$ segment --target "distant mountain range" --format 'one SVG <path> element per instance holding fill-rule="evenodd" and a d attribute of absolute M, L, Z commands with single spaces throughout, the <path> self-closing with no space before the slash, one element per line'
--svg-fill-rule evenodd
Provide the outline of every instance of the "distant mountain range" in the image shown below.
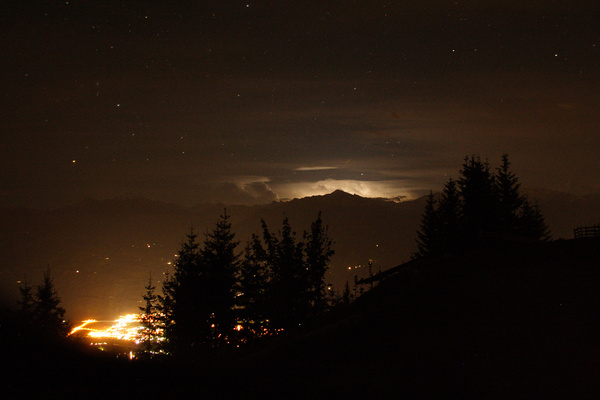
<path fill-rule="evenodd" d="M 103 201 L 90 199 L 58 210 L 44 211 L 20 208 L 0 210 L 0 250 L 3 256 L 0 265 L 0 290 L 6 305 L 14 307 L 18 292 L 18 282 L 26 278 L 35 285 L 40 282 L 43 270 L 49 266 L 68 316 L 72 321 L 87 318 L 112 319 L 121 314 L 136 312 L 150 272 L 158 289 L 162 277 L 191 227 L 201 236 L 212 228 L 225 207 L 221 204 L 200 205 L 189 208 L 141 198 L 122 197 Z M 368 277 L 368 264 L 371 259 L 373 273 L 390 268 L 409 260 L 416 247 L 415 240 L 426 198 L 407 201 L 365 198 L 339 191 L 330 194 L 253 206 L 227 206 L 236 237 L 240 242 L 240 252 L 252 233 L 261 234 L 260 220 L 264 219 L 272 232 L 277 232 L 286 216 L 299 238 L 321 211 L 336 253 L 326 279 L 340 292 L 347 281 L 352 285 L 356 276 Z M 600 223 L 600 195 L 580 197 L 554 192 L 528 191 L 529 197 L 537 199 L 555 238 L 572 238 L 574 227 Z"/>

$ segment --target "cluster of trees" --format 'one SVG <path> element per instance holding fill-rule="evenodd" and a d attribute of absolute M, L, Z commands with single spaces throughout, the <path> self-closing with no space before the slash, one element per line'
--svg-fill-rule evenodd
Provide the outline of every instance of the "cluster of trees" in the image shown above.
<path fill-rule="evenodd" d="M 237 344 L 284 329 L 292 328 L 324 312 L 328 306 L 324 278 L 330 259 L 334 253 L 320 214 L 312 224 L 309 232 L 304 232 L 302 239 L 297 238 L 286 217 L 279 235 L 273 234 L 262 220 L 262 237 L 253 234 L 242 254 L 236 254 L 237 244 L 226 210 L 201 245 L 192 229 L 179 251 L 174 263 L 174 271 L 163 280 L 161 294 L 156 294 L 150 277 L 144 297 L 145 306 L 140 308 L 143 314 L 142 319 L 146 328 L 146 344 L 152 348 L 160 338 L 165 338 L 163 344 L 171 351 L 193 348 L 212 348 L 230 344 Z"/>
<path fill-rule="evenodd" d="M 55 337 L 66 336 L 70 329 L 70 323 L 65 320 L 65 310 L 61 305 L 61 300 L 53 284 L 53 280 L 50 274 L 49 268 L 44 272 L 42 282 L 34 287 L 26 279 L 22 281 L 19 288 L 20 294 L 17 302 L 20 307 L 19 311 L 19 315 L 22 322 L 34 330 L 43 335 L 49 337 Z"/>
<path fill-rule="evenodd" d="M 504 154 L 502 158 L 502 164 L 493 172 L 488 163 L 475 156 L 465 157 L 458 180 L 449 179 L 438 199 L 432 192 L 428 197 L 417 239 L 418 250 L 416 257 L 436 256 L 460 253 L 489 247 L 508 242 L 536 242 L 549 240 L 548 228 L 537 204 L 530 202 L 527 197 L 520 192 L 520 184 L 516 175 L 511 171 L 508 155 Z"/>

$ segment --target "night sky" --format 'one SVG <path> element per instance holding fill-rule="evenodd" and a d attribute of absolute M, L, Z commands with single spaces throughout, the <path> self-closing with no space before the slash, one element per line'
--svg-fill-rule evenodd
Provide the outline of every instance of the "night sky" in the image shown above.
<path fill-rule="evenodd" d="M 1 171 L 0 206 L 61 207 L 90 197 L 102 199 L 130 195 L 189 205 L 205 202 L 252 204 L 325 193 L 338 189 L 365 196 L 413 198 L 440 188 L 450 175 L 455 177 L 465 155 L 476 152 L 496 166 L 507 151 L 524 186 L 583 194 L 600 192 L 600 6 L 597 1 L 366 1 L 164 1 L 66 1 L 4 2 L 0 7 L 0 165 Z"/>

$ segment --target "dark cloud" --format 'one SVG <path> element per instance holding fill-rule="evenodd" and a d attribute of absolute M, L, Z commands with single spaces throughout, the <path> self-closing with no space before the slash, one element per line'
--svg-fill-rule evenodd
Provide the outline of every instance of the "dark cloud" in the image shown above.
<path fill-rule="evenodd" d="M 600 91 L 600 8 L 595 2 L 432 1 L 421 2 L 353 1 L 342 6 L 337 2 L 171 2 L 158 4 L 143 2 L 10 2 L 2 5 L 3 60 L 0 77 L 1 166 L 3 177 L 0 204 L 54 207 L 86 197 L 106 197 L 129 193 L 188 204 L 209 201 L 254 203 L 334 188 L 345 188 L 375 195 L 414 195 L 440 187 L 448 174 L 455 174 L 465 154 L 479 153 L 493 160 L 508 152 L 526 185 L 585 192 L 599 190 L 600 176 L 580 172 L 597 161 Z M 240 176 L 262 178 L 252 181 L 231 179 Z"/>

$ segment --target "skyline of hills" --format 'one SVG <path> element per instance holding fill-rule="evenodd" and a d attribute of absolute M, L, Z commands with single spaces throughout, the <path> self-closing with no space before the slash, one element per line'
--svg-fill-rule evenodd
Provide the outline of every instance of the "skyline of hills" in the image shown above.
<path fill-rule="evenodd" d="M 41 279 L 42 271 L 49 266 L 68 318 L 76 321 L 84 318 L 113 319 L 122 314 L 136 312 L 150 272 L 159 291 L 162 274 L 167 270 L 185 236 L 193 225 L 201 242 L 203 234 L 211 230 L 225 206 L 221 204 L 202 204 L 190 208 L 147 199 L 124 196 L 108 200 L 87 200 L 56 210 L 6 209 L 0 211 L 4 222 L 0 232 L 1 246 L 4 260 L 0 268 L 2 301 L 9 307 L 15 307 L 18 290 L 18 282 L 26 278 L 34 285 Z M 368 276 L 368 261 L 373 260 L 373 273 L 391 268 L 409 260 L 416 247 L 415 240 L 425 202 L 424 198 L 399 202 L 361 197 L 337 190 L 331 194 L 253 206 L 226 206 L 236 237 L 240 242 L 240 252 L 252 233 L 261 234 L 260 220 L 264 219 L 272 232 L 278 232 L 286 215 L 299 238 L 321 210 L 336 252 L 325 280 L 339 293 L 347 281 L 353 286 L 354 279 Z M 571 238 L 576 226 L 597 224 L 600 220 L 600 196 L 575 196 L 560 192 L 524 191 L 533 199 L 538 201 L 554 238 Z"/>

